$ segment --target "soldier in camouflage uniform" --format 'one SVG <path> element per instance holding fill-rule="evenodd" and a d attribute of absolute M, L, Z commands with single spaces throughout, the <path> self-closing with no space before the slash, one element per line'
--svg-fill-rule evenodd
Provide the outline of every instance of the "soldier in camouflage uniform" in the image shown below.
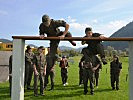
<path fill-rule="evenodd" d="M 34 73 L 34 96 L 38 96 L 38 80 L 40 80 L 40 94 L 43 95 L 44 95 L 43 88 L 44 90 L 44 77 L 46 73 L 46 61 L 45 57 L 43 53 L 43 46 L 40 46 L 38 49 L 38 53 L 34 55 L 33 61 Z"/>
<path fill-rule="evenodd" d="M 27 84 L 27 88 L 28 90 L 32 88 L 30 88 L 31 79 L 32 81 L 33 67 L 33 62 L 32 64 L 33 57 L 34 55 L 30 46 L 27 46 L 27 50 L 25 52 L 25 79 L 24 86 L 25 88 Z"/>
<path fill-rule="evenodd" d="M 82 43 L 82 45 L 87 44 L 88 44 L 87 48 L 85 48 L 83 49 L 84 53 L 87 53 L 90 55 L 95 55 L 100 54 L 101 59 L 104 65 L 108 63 L 107 62 L 105 58 L 104 48 L 102 44 L 100 42 L 102 41 L 92 41 L 88 40 L 90 41 L 82 41 L 81 45 Z M 105 37 L 98 33 L 94 33 L 92 32 L 92 28 L 91 27 L 87 27 L 85 30 L 85 32 L 86 36 L 84 37 L 98 37 L 102 39 L 105 38 Z M 83 54 L 85 55 L 87 54 Z"/>
<path fill-rule="evenodd" d="M 56 54 L 52 61 L 53 65 L 54 64 L 52 67 L 51 64 L 51 59 L 50 50 L 51 50 L 48 46 L 48 54 L 46 56 L 46 64 L 47 62 L 46 66 L 47 64 L 46 73 L 44 87 L 45 90 L 46 88 L 48 83 L 48 79 L 50 75 L 51 85 L 51 89 L 49 90 L 53 90 L 54 88 L 54 82 L 55 72 L 54 68 L 55 66 L 55 61 L 56 61 L 58 57 L 57 58 Z"/>
<path fill-rule="evenodd" d="M 119 59 L 117 55 L 114 55 L 113 58 L 113 60 L 110 64 L 110 71 L 111 77 L 110 75 L 111 79 L 111 86 L 113 91 L 115 88 L 115 81 L 116 83 L 116 90 L 119 90 L 119 80 L 120 72 L 122 68 L 122 64 L 123 63 L 119 62 Z"/>
<path fill-rule="evenodd" d="M 69 33 L 71 32 L 68 32 L 69 26 L 65 21 L 61 20 L 57 20 L 49 19 L 51 18 L 47 15 L 43 15 L 42 20 L 42 22 L 39 27 L 40 37 L 42 40 L 45 36 L 46 33 L 47 35 L 47 37 L 58 37 L 62 38 L 67 37 L 71 37 L 73 36 Z M 58 40 L 50 40 L 50 57 L 51 55 L 50 63 L 51 65 L 49 66 L 53 66 L 55 65 L 55 61 L 53 61 L 55 58 L 55 56 L 57 52 L 57 48 L 59 44 L 60 41 Z M 59 27 L 64 27 L 65 29 L 65 31 L 64 32 L 60 31 Z M 74 46 L 76 46 L 76 43 L 72 41 L 68 41 Z"/>
<path fill-rule="evenodd" d="M 88 92 L 88 88 L 87 90 L 88 84 L 88 78 L 90 81 L 90 87 L 91 91 L 90 92 L 92 96 L 94 93 L 94 73 L 96 69 L 100 66 L 99 61 L 97 60 L 95 55 L 89 56 L 91 55 L 82 55 L 84 56 L 83 60 L 84 58 L 83 63 L 83 76 L 84 90 L 84 92 L 85 96 Z M 84 54 L 84 51 L 82 51 L 82 54 Z"/>

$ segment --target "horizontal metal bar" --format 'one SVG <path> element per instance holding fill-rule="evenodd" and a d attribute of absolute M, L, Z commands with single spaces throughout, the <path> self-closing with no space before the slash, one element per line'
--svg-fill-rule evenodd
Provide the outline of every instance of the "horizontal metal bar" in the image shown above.
<path fill-rule="evenodd" d="M 101 39 L 97 37 L 90 38 L 88 37 L 67 37 L 63 38 L 57 37 L 44 37 L 44 39 L 40 39 L 40 37 L 38 36 L 12 36 L 13 39 L 18 39 L 31 40 L 60 40 L 64 41 L 69 40 L 80 41 L 87 40 L 91 40 L 96 41 L 94 40 L 101 41 L 133 41 L 133 37 L 113 37 Z"/>

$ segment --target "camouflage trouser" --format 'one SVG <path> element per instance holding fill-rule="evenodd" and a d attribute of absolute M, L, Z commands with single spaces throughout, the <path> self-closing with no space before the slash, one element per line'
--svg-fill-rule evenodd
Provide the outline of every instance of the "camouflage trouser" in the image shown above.
<path fill-rule="evenodd" d="M 117 72 L 111 72 L 111 87 L 114 88 L 115 88 L 115 81 L 116 83 L 116 88 L 119 88 L 119 74 L 121 73 Z"/>
<path fill-rule="evenodd" d="M 99 77 L 99 70 L 98 68 L 95 72 L 95 85 L 98 86 L 99 80 L 98 81 Z"/>
<path fill-rule="evenodd" d="M 33 72 L 33 68 L 31 64 L 31 62 L 30 64 L 29 62 L 25 64 L 25 77 L 24 88 L 27 84 L 27 88 L 31 86 L 30 85 L 32 78 Z"/>
<path fill-rule="evenodd" d="M 84 68 L 83 71 L 83 78 L 84 88 L 84 92 L 88 92 L 88 88 L 87 90 L 88 84 L 88 78 L 90 81 L 90 86 L 91 92 L 94 92 L 94 72 L 92 72 L 92 70 L 88 68 Z"/>
<path fill-rule="evenodd" d="M 83 69 L 81 67 L 79 70 L 79 85 L 82 84 L 83 84 Z"/>
<path fill-rule="evenodd" d="M 43 94 L 43 91 L 44 87 L 43 89 L 44 85 L 44 70 L 43 69 L 37 72 L 39 72 L 39 75 L 35 75 L 34 73 L 34 94 L 38 94 L 38 80 L 40 80 L 40 93 Z"/>
<path fill-rule="evenodd" d="M 48 79 L 50 75 L 51 85 L 51 89 L 54 89 L 54 80 L 55 74 L 54 70 L 52 71 L 50 71 L 52 70 L 47 67 L 46 71 L 45 82 L 44 84 L 44 88 L 46 88 L 49 81 Z"/>
<path fill-rule="evenodd" d="M 68 73 L 67 69 L 63 68 L 61 68 L 61 72 L 62 82 L 64 85 L 67 81 L 68 75 Z"/>
<path fill-rule="evenodd" d="M 58 40 L 50 40 L 50 52 L 51 60 L 50 58 L 51 65 L 49 66 L 54 66 L 55 64 L 55 60 L 54 62 L 55 58 L 55 54 L 56 56 L 58 46 L 60 41 Z M 67 37 L 72 37 L 71 33 L 69 32 L 64 36 Z M 59 32 L 61 33 L 57 34 L 57 36 L 61 36 L 63 33 L 64 32 Z M 68 41 L 71 42 L 73 41 Z M 49 37 L 50 37 L 50 36 L 49 35 Z"/>

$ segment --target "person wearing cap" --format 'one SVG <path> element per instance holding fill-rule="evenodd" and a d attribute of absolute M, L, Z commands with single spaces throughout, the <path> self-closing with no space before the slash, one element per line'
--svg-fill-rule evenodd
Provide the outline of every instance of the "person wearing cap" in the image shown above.
<path fill-rule="evenodd" d="M 43 51 L 44 47 L 43 46 L 39 46 L 41 47 L 38 47 L 37 52 L 34 56 L 33 58 L 33 62 L 34 76 L 34 96 L 38 96 L 38 80 L 40 80 L 40 95 L 44 96 L 42 95 L 44 95 L 44 90 L 43 92 L 44 88 L 44 77 L 46 74 L 46 59 L 44 53 L 43 55 Z"/>
<path fill-rule="evenodd" d="M 33 71 L 33 62 L 32 62 L 34 54 L 32 51 L 31 47 L 28 45 L 26 50 L 25 53 L 25 76 L 24 87 L 27 87 L 27 90 L 30 90 L 31 89 L 30 84 L 32 79 Z"/>
<path fill-rule="evenodd" d="M 104 48 L 102 44 L 100 42 L 102 41 L 93 41 L 90 40 L 86 41 L 82 41 L 81 43 L 82 45 L 87 44 L 89 45 L 81 51 L 84 51 L 81 53 L 85 53 L 86 56 L 93 55 L 101 54 L 100 55 L 101 59 L 104 65 L 108 63 L 107 62 L 105 58 Z M 91 27 L 87 27 L 85 30 L 85 35 L 86 33 L 85 37 L 91 37 L 89 38 L 94 37 L 98 37 L 101 39 L 107 38 L 102 35 L 103 34 L 98 33 L 94 33 L 92 32 L 92 28 Z"/>
<path fill-rule="evenodd" d="M 51 59 L 50 50 L 51 50 L 49 46 L 48 48 L 48 52 L 46 56 L 46 66 L 47 64 L 46 73 L 44 87 L 45 90 L 47 87 L 47 85 L 49 81 L 48 80 L 48 79 L 50 75 L 51 85 L 51 89 L 49 90 L 54 90 L 54 82 L 55 72 L 54 68 L 55 70 L 54 66 L 55 68 L 55 62 L 57 61 L 58 57 L 59 56 L 55 55 L 52 61 Z M 54 65 L 51 66 L 51 60 Z"/>
<path fill-rule="evenodd" d="M 61 20 L 56 20 L 52 19 L 51 20 L 49 16 L 45 14 L 45 15 L 42 16 L 42 22 L 39 27 L 40 38 L 43 39 L 45 36 L 46 33 L 47 37 L 58 37 L 62 38 L 67 37 L 72 37 L 71 33 L 69 31 L 68 33 L 69 27 L 69 23 L 68 25 L 65 21 Z M 57 52 L 57 49 L 60 41 L 58 40 L 50 40 L 50 50 L 51 48 L 50 53 L 51 57 L 50 62 L 51 60 L 51 66 L 54 66 L 54 63 L 52 63 Z M 76 46 L 76 43 L 75 42 L 70 40 L 69 42 L 74 46 Z M 65 29 L 65 31 L 60 31 L 59 27 L 64 27 Z"/>
<path fill-rule="evenodd" d="M 67 81 L 68 77 L 68 68 L 69 64 L 68 66 L 68 61 L 66 57 L 67 56 L 63 56 L 60 62 L 59 66 L 61 69 L 61 75 L 63 86 L 64 86 L 68 85 Z"/>
<path fill-rule="evenodd" d="M 122 64 L 119 60 L 119 57 L 117 55 L 113 55 L 113 60 L 110 64 L 110 71 L 111 85 L 113 91 L 115 88 L 115 81 L 116 83 L 116 90 L 119 90 L 119 80 L 120 72 L 122 68 Z"/>

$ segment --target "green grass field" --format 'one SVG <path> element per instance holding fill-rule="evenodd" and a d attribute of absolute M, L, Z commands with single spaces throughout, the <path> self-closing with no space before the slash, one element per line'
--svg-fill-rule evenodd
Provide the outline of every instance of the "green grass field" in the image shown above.
<path fill-rule="evenodd" d="M 79 77 L 78 73 L 79 67 L 78 69 L 78 64 L 80 57 L 74 57 L 74 64 L 69 64 L 70 66 L 68 72 L 68 86 L 64 87 L 63 86 L 61 80 L 60 72 L 60 68 L 59 68 L 58 63 L 55 69 L 56 69 L 55 74 L 56 72 L 55 81 L 55 87 L 54 91 L 48 91 L 49 88 L 50 90 L 50 83 L 48 86 L 47 90 L 43 91 L 45 92 L 45 96 L 41 96 L 35 97 L 34 96 L 33 90 L 26 90 L 25 95 L 25 100 L 53 100 L 51 99 L 60 100 L 89 100 L 87 99 L 94 100 L 128 100 L 129 98 L 129 91 L 128 93 L 129 88 L 128 85 L 129 81 L 126 81 L 126 76 L 128 73 L 128 58 L 121 58 L 120 60 L 123 64 L 123 68 L 120 75 L 120 89 L 119 91 L 115 90 L 112 90 L 110 84 L 110 70 L 109 61 L 107 65 L 103 66 L 102 71 L 100 71 L 99 88 L 96 88 L 93 97 L 88 91 L 88 94 L 86 95 L 83 94 L 83 86 L 81 87 L 78 86 L 79 82 Z M 0 100 L 10 100 L 9 91 L 9 86 L 8 82 L 4 83 L 0 83 Z M 30 85 L 33 85 L 33 81 L 32 84 Z M 88 90 L 90 90 L 89 87 Z"/>

